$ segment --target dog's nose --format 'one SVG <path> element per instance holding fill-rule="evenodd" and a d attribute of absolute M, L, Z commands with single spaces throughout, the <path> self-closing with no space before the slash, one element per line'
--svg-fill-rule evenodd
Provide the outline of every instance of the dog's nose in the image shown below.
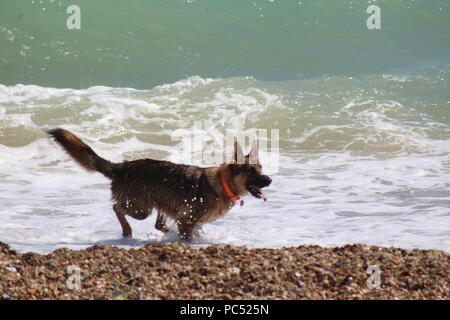
<path fill-rule="evenodd" d="M 270 177 L 266 176 L 264 176 L 264 183 L 267 187 L 268 186 L 271 184 L 272 180 Z"/>

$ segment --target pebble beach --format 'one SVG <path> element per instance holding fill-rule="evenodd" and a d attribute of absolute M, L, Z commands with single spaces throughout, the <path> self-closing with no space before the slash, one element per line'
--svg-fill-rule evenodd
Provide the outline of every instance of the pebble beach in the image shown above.
<path fill-rule="evenodd" d="M 150 243 L 138 248 L 128 249 L 113 246 L 97 245 L 82 250 L 58 249 L 49 254 L 43 255 L 31 252 L 21 253 L 0 242 L 0 299 L 188 299 L 407 299 L 450 299 L 450 254 L 437 250 L 405 249 L 360 245 L 346 245 L 342 247 L 328 248 L 317 246 L 303 246 L 275 249 L 225 245 L 215 245 L 199 248 L 194 248 L 179 242 L 168 244 Z M 73 286 L 75 274 L 77 278 L 77 285 Z"/>

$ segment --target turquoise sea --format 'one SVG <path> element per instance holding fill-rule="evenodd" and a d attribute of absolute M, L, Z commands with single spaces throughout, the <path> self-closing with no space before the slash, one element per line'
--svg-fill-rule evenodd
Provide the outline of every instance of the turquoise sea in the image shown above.
<path fill-rule="evenodd" d="M 268 203 L 248 198 L 243 208 L 235 208 L 225 217 L 204 227 L 194 244 L 229 243 L 260 247 L 275 247 L 314 244 L 331 246 L 349 243 L 362 243 L 410 248 L 433 248 L 450 251 L 450 3 L 446 0 L 269 0 L 261 1 L 227 0 L 127 0 L 1 0 L 0 8 L 0 240 L 20 249 L 46 252 L 62 246 L 78 248 L 95 243 L 106 243 L 131 246 L 150 241 L 170 242 L 177 239 L 175 231 L 164 236 L 153 228 L 153 221 L 132 221 L 136 238 L 122 241 L 119 225 L 111 208 L 108 180 L 100 175 L 86 173 L 69 159 L 57 146 L 46 138 L 44 130 L 57 126 L 72 130 L 104 157 L 114 161 L 149 157 L 180 162 L 180 141 L 172 139 L 175 131 L 191 132 L 197 121 L 205 124 L 204 133 L 210 143 L 219 143 L 217 132 L 250 133 L 255 129 L 279 130 L 279 150 L 262 150 L 262 157 L 274 182 L 267 190 Z M 380 29 L 368 29 L 371 14 L 366 11 L 371 6 L 379 7 Z M 73 16 L 70 6 L 79 7 L 80 29 L 69 29 L 67 23 Z M 275 151 L 280 161 L 275 169 L 266 162 Z"/>

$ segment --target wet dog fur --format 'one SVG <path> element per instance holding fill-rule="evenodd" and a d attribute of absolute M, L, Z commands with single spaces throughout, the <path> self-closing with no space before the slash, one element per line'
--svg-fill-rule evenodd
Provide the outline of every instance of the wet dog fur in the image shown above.
<path fill-rule="evenodd" d="M 118 163 L 113 163 L 97 155 L 91 148 L 70 132 L 60 128 L 46 131 L 75 161 L 87 170 L 99 172 L 111 180 L 112 198 L 114 202 L 113 209 L 121 225 L 124 237 L 132 237 L 132 230 L 125 216 L 130 216 L 139 220 L 145 220 L 152 212 L 154 208 L 157 212 L 155 228 L 163 232 L 169 231 L 166 221 L 167 217 L 175 220 L 181 238 L 190 242 L 195 227 L 203 223 L 211 222 L 223 216 L 234 206 L 235 202 L 225 190 L 220 178 L 221 174 L 236 197 L 241 197 L 249 193 L 258 199 L 262 197 L 261 189 L 270 185 L 271 179 L 267 176 L 262 174 L 258 156 L 257 144 L 254 144 L 249 154 L 245 156 L 239 143 L 235 141 L 234 145 L 232 162 L 213 167 L 201 167 L 181 164 L 151 159 L 143 159 Z"/>

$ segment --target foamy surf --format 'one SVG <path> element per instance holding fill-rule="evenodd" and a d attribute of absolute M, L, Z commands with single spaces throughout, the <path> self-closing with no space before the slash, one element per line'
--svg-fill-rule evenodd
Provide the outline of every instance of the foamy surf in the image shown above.
<path fill-rule="evenodd" d="M 135 234 L 133 239 L 123 241 L 119 224 L 111 207 L 109 181 L 98 174 L 89 174 L 82 170 L 59 148 L 45 136 L 44 131 L 51 127 L 61 126 L 76 133 L 98 153 L 112 162 L 148 157 L 180 162 L 180 141 L 173 138 L 173 132 L 180 129 L 191 130 L 197 120 L 205 123 L 204 132 L 211 143 L 218 139 L 217 132 L 251 133 L 256 128 L 276 128 L 280 131 L 279 152 L 279 167 L 267 192 L 268 202 L 248 197 L 243 208 L 236 206 L 226 217 L 204 226 L 192 245 L 200 246 L 216 243 L 246 245 L 252 247 L 277 247 L 315 244 L 330 246 L 359 243 L 410 248 L 430 248 L 446 250 L 450 247 L 449 219 L 450 211 L 450 163 L 448 157 L 450 129 L 449 102 L 439 94 L 449 88 L 449 70 L 421 75 L 373 75 L 357 77 L 329 77 L 309 80 L 264 82 L 251 78 L 208 79 L 197 76 L 145 90 L 99 86 L 81 90 L 47 88 L 31 85 L 0 86 L 0 218 L 0 240 L 22 251 L 48 252 L 59 247 L 81 248 L 98 243 L 103 243 L 131 247 L 148 242 L 172 242 L 178 239 L 175 230 L 166 235 L 154 230 L 154 216 L 144 221 L 130 221 Z M 422 87 L 422 100 L 415 99 L 413 88 Z M 271 155 L 262 151 L 263 167 Z"/>

